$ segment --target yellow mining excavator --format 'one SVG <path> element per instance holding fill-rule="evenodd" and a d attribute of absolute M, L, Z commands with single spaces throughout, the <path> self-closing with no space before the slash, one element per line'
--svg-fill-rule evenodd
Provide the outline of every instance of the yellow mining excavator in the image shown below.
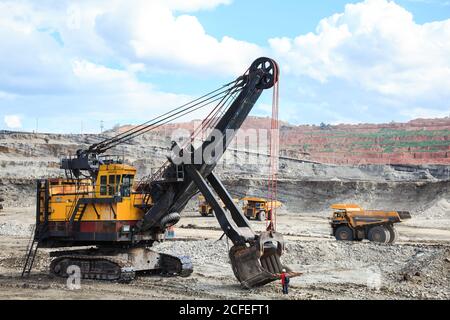
<path fill-rule="evenodd" d="M 51 252 L 50 272 L 58 276 L 67 277 L 69 266 L 79 266 L 83 278 L 130 281 L 139 273 L 150 274 L 188 276 L 193 272 L 193 266 L 189 257 L 164 254 L 151 250 L 152 244 L 164 240 L 165 230 L 179 221 L 180 215 L 190 199 L 200 192 L 213 209 L 220 225 L 226 235 L 234 244 L 229 253 L 232 268 L 236 277 L 245 288 L 260 286 L 277 279 L 282 269 L 289 269 L 281 264 L 280 259 L 284 246 L 283 236 L 273 230 L 256 234 L 213 170 L 263 91 L 274 86 L 278 80 L 278 67 L 275 61 L 268 58 L 258 58 L 250 67 L 245 74 L 218 89 L 132 129 L 76 152 L 75 156 L 62 159 L 60 168 L 66 171 L 66 178 L 37 180 L 36 227 L 25 258 L 22 275 L 27 275 L 31 272 L 37 248 L 70 248 Z M 181 146 L 176 142 L 171 143 L 172 152 L 166 163 L 154 174 L 136 183 L 136 169 L 119 157 L 107 156 L 106 152 L 116 146 L 189 113 L 208 106 L 214 107 L 210 114 L 202 123 L 201 130 L 208 135 L 196 148 L 192 142 Z M 218 199 L 225 205 L 225 210 Z M 191 141 L 196 137 L 194 132 Z"/>

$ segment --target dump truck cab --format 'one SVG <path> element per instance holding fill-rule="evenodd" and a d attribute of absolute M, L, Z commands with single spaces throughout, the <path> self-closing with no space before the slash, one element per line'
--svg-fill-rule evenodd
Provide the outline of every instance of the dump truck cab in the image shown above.
<path fill-rule="evenodd" d="M 354 204 L 335 204 L 330 207 L 333 209 L 333 214 L 330 220 L 332 230 L 332 234 L 337 240 L 358 241 L 365 239 L 376 242 L 391 243 L 395 242 L 398 237 L 398 234 L 393 224 L 395 224 L 411 218 L 410 213 L 405 211 L 365 210 L 358 205 Z"/>

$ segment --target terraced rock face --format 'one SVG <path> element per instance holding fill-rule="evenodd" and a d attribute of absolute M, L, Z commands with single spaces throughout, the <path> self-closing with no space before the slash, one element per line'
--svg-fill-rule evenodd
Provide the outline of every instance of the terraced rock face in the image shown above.
<path fill-rule="evenodd" d="M 402 210 L 411 211 L 415 217 L 440 218 L 450 219 L 450 181 L 413 182 L 371 181 L 352 181 L 296 180 L 281 180 L 278 184 L 278 197 L 285 205 L 285 209 L 289 212 L 301 212 L 306 214 L 330 216 L 330 205 L 337 203 L 356 203 L 365 208 L 371 209 Z M 239 194 L 247 194 L 265 196 L 267 183 L 258 179 L 234 179 L 226 181 L 229 188 Z"/>
<path fill-rule="evenodd" d="M 419 119 L 404 123 L 374 124 L 342 125 L 298 126 L 284 125 L 281 129 L 282 150 L 292 156 L 308 153 L 311 160 L 328 163 L 343 164 L 450 164 L 450 117 L 439 119 Z"/>
<path fill-rule="evenodd" d="M 438 130 L 430 129 L 425 125 L 421 129 L 407 127 L 401 128 L 385 126 L 378 129 L 368 129 L 357 126 L 353 128 L 342 128 L 338 126 L 321 129 L 312 128 L 296 133 L 287 133 L 284 138 L 286 152 L 295 154 L 297 148 L 303 152 L 307 152 L 311 160 L 328 163 L 347 164 L 450 164 L 450 120 L 448 125 L 444 125 Z"/>
<path fill-rule="evenodd" d="M 295 126 L 288 123 L 280 123 L 280 150 L 283 155 L 295 158 L 304 159 L 323 163 L 348 165 L 371 164 L 407 164 L 411 165 L 438 164 L 450 164 L 450 117 L 439 119 L 418 119 L 406 123 L 339 125 L 331 125 L 323 124 L 316 126 L 305 125 Z M 270 128 L 270 118 L 249 117 L 243 125 L 243 130 L 266 129 Z M 169 132 L 173 129 L 180 128 L 191 131 L 196 122 L 168 126 L 163 132 Z"/>
<path fill-rule="evenodd" d="M 450 165 L 391 165 L 369 164 L 354 166 L 311 163 L 288 157 L 281 157 L 280 162 L 278 193 L 280 201 L 286 204 L 286 209 L 291 212 L 329 213 L 329 205 L 338 202 L 355 202 L 369 209 L 385 209 L 409 210 L 416 214 L 424 212 L 431 217 L 437 210 L 446 216 L 450 214 L 447 205 L 450 201 Z M 0 137 L 0 197 L 4 198 L 3 207 L 22 207 L 33 206 L 35 201 L 35 178 L 60 177 L 65 174 L 59 167 L 60 157 L 75 154 L 77 149 L 84 148 L 100 140 L 97 135 L 28 134 L 1 132 Z M 269 160 L 267 156 L 244 151 L 230 150 L 225 155 L 216 170 L 222 178 L 232 194 L 237 197 L 250 196 L 267 196 L 267 177 Z M 112 150 L 112 154 L 124 155 L 127 162 L 137 167 L 140 177 L 148 175 L 165 161 L 169 153 L 170 139 L 159 133 L 152 133 Z"/>

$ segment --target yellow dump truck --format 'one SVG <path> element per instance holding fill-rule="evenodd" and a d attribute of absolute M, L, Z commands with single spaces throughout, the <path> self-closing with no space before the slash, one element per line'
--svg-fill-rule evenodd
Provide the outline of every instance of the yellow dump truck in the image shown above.
<path fill-rule="evenodd" d="M 207 201 L 206 201 L 204 196 L 199 196 L 198 199 L 198 212 L 204 217 L 213 216 L 214 213 L 212 208 Z M 219 203 L 223 206 L 223 204 L 219 199 Z"/>
<path fill-rule="evenodd" d="M 210 205 L 207 201 L 206 201 L 204 196 L 199 196 L 198 199 L 198 212 L 204 217 L 213 216 L 214 214 L 213 208 Z M 224 203 L 219 199 L 218 201 L 221 206 L 225 209 L 226 209 L 226 207 Z M 240 201 L 237 199 L 233 199 L 236 204 Z"/>
<path fill-rule="evenodd" d="M 408 211 L 393 211 L 371 210 L 366 210 L 355 204 L 336 204 L 331 206 L 333 210 L 333 215 L 331 218 L 332 235 L 338 240 L 349 241 L 360 241 L 364 239 L 375 242 L 388 243 L 394 243 L 398 237 L 398 233 L 394 225 L 412 217 Z"/>
<path fill-rule="evenodd" d="M 266 218 L 271 219 L 272 209 L 275 208 L 280 208 L 283 204 L 279 201 L 274 201 L 268 200 L 263 198 L 253 197 L 245 197 L 241 199 L 244 203 L 243 208 L 243 212 L 247 219 L 254 219 L 265 222 Z"/>

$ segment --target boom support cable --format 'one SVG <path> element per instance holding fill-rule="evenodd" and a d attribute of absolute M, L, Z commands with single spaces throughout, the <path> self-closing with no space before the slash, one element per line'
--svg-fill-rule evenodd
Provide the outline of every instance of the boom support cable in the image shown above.
<path fill-rule="evenodd" d="M 102 148 L 102 152 L 108 150 L 118 145 L 128 141 L 146 133 L 152 130 L 154 130 L 162 126 L 196 111 L 205 107 L 209 105 L 214 102 L 222 100 L 225 96 L 220 96 L 201 105 L 195 105 L 187 110 L 183 110 L 176 113 L 170 116 L 168 116 L 147 126 L 145 130 L 139 131 L 139 133 L 128 136 L 125 140 L 124 138 L 111 143 L 106 147 Z"/>
<path fill-rule="evenodd" d="M 269 156 L 270 162 L 269 166 L 268 189 L 268 198 L 269 202 L 268 205 L 269 213 L 266 226 L 268 231 L 276 231 L 277 220 L 278 196 L 277 184 L 278 180 L 279 156 L 279 122 L 278 118 L 279 110 L 279 79 L 275 84 L 273 88 L 272 113 L 271 121 L 270 140 L 270 149 Z"/>
<path fill-rule="evenodd" d="M 202 121 L 201 125 L 194 129 L 189 139 L 184 142 L 180 147 L 184 150 L 188 148 L 193 142 L 197 137 L 201 136 L 205 133 L 207 129 L 212 128 L 220 119 L 220 115 L 224 113 L 229 108 L 235 97 L 239 94 L 242 89 L 240 86 L 235 85 L 234 87 L 230 89 L 228 93 L 213 100 L 207 103 L 208 104 L 218 101 L 217 105 L 213 108 L 206 118 Z M 149 176 L 144 177 L 139 183 L 138 190 L 143 188 L 147 185 L 156 180 L 160 179 L 163 172 L 166 167 L 171 164 L 168 159 L 157 171 Z M 158 127 L 168 123 L 174 119 L 170 119 L 163 123 L 157 126 Z M 203 106 L 201 106 L 195 109 L 199 109 Z M 180 117 L 184 115 L 180 115 Z"/>
<path fill-rule="evenodd" d="M 240 80 L 240 78 L 223 86 L 200 97 L 182 105 L 155 118 L 152 119 L 136 127 L 134 127 L 111 138 L 95 144 L 90 147 L 88 151 L 101 153 L 121 143 L 126 142 L 160 126 L 159 124 L 164 124 L 184 116 L 208 105 L 212 103 L 220 100 L 230 94 L 234 90 L 239 89 L 238 85 Z"/>

